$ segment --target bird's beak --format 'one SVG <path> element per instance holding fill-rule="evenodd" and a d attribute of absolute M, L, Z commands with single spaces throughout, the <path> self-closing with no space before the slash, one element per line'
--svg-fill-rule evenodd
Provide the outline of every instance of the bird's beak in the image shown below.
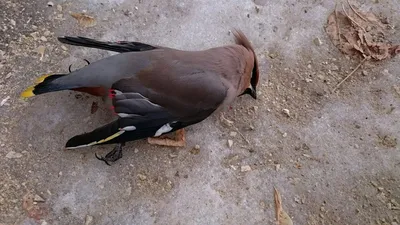
<path fill-rule="evenodd" d="M 257 99 L 257 95 L 256 91 L 257 90 L 251 89 L 250 96 L 255 99 Z"/>
<path fill-rule="evenodd" d="M 249 94 L 252 98 L 257 99 L 256 90 L 252 88 L 248 88 L 240 95 L 238 96 L 241 96 L 245 94 Z"/>

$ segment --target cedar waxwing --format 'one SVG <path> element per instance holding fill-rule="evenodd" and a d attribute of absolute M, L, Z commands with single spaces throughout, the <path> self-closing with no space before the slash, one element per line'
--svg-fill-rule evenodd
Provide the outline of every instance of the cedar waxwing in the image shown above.
<path fill-rule="evenodd" d="M 175 131 L 181 130 L 185 127 L 200 122 L 217 110 L 221 109 L 228 105 L 238 96 L 248 94 L 256 100 L 256 88 L 259 78 L 259 71 L 256 55 L 249 41 L 241 31 L 235 31 L 236 44 L 199 51 L 183 51 L 175 49 L 150 45 L 137 42 L 104 42 L 82 37 L 58 37 L 59 42 L 67 44 L 113 51 L 120 53 L 95 62 L 68 74 L 60 74 L 44 75 L 37 80 L 36 84 L 22 92 L 21 97 L 26 98 L 45 93 L 66 90 L 71 90 L 83 92 L 98 96 L 105 96 L 109 95 L 112 99 L 113 108 L 118 117 L 115 121 L 96 129 L 91 132 L 75 136 L 66 142 L 66 148 L 71 149 L 102 144 L 119 143 L 115 149 L 100 159 L 107 163 L 115 161 L 122 157 L 122 147 L 125 142 L 146 138 L 157 137 Z"/>

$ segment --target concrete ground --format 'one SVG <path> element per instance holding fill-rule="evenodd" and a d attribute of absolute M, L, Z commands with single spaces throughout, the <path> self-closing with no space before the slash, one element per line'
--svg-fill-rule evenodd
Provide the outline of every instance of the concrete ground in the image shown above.
<path fill-rule="evenodd" d="M 2 0 L 0 20 L 0 116 L 0 224 L 274 224 L 273 186 L 281 192 L 284 208 L 296 224 L 400 224 L 400 76 L 399 57 L 378 63 L 367 63 L 339 88 L 337 94 L 330 91 L 360 62 L 345 57 L 331 43 L 323 30 L 327 17 L 336 5 L 334 1 L 311 0 L 295 1 L 237 0 L 233 1 L 189 0 L 175 1 L 129 0 L 53 0 L 54 6 L 48 7 L 48 0 L 25 1 Z M 259 58 L 261 73 L 258 99 L 254 100 L 247 96 L 240 97 L 225 114 L 225 118 L 234 122 L 230 127 L 217 115 L 187 129 L 187 147 L 175 149 L 151 146 L 144 141 L 130 142 L 125 148 L 124 157 L 111 167 L 96 159 L 94 153 L 105 154 L 112 149 L 113 145 L 68 151 L 63 150 L 64 143 L 71 137 L 112 120 L 107 104 L 100 99 L 68 91 L 43 95 L 24 101 L 19 99 L 19 93 L 39 76 L 46 73 L 66 72 L 71 62 L 74 68 L 84 66 L 83 58 L 92 61 L 108 56 L 111 52 L 60 45 L 55 38 L 60 35 L 78 35 L 107 40 L 132 40 L 189 50 L 203 49 L 233 43 L 233 36 L 228 31 L 234 28 L 242 29 L 253 43 Z M 397 0 L 363 1 L 353 3 L 365 11 L 371 10 L 389 21 L 399 31 L 400 21 L 400 6 Z M 80 27 L 68 13 L 84 11 L 96 18 L 98 24 L 89 28 Z M 91 115 L 91 104 L 96 101 L 100 108 Z M 400 31 L 389 38 L 400 41 Z M 321 46 L 314 43 L 316 38 L 320 38 Z M 45 52 L 43 58 L 38 52 L 44 48 Z M 232 140 L 233 146 L 228 146 L 228 140 Z M 193 149 L 198 144 L 201 150 Z"/>

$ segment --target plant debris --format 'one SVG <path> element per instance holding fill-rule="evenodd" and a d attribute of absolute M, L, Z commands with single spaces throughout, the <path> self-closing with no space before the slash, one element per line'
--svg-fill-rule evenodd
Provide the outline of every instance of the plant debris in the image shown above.
<path fill-rule="evenodd" d="M 35 201 L 35 195 L 34 195 L 30 192 L 28 192 L 23 198 L 23 202 L 22 206 L 25 211 L 27 212 L 28 216 L 29 217 L 34 219 L 39 220 L 44 216 L 47 215 L 46 209 L 45 205 L 41 202 L 39 202 Z"/>
<path fill-rule="evenodd" d="M 277 225 L 293 225 L 293 223 L 289 215 L 283 210 L 281 197 L 280 194 L 276 188 L 274 188 L 275 209 L 276 215 Z"/>
<path fill-rule="evenodd" d="M 95 26 L 97 22 L 96 22 L 95 18 L 86 14 L 82 13 L 72 13 L 71 11 L 70 15 L 78 21 L 79 25 L 83 26 L 84 27 L 91 27 Z"/>
<path fill-rule="evenodd" d="M 45 49 L 45 46 L 39 46 L 36 50 L 37 53 L 40 54 L 40 61 L 42 61 L 44 57 L 46 47 Z"/>
<path fill-rule="evenodd" d="M 343 80 L 342 78 L 342 81 L 336 85 L 336 86 L 333 90 L 332 92 L 334 92 L 339 88 L 342 83 L 343 83 L 357 71 L 365 61 L 367 59 L 365 58 L 355 67 L 357 68 L 353 69 L 353 71 L 348 74 Z"/>
<path fill-rule="evenodd" d="M 1 99 L 0 106 L 0 107 L 6 104 L 7 102 L 10 98 L 10 96 L 7 96 L 7 97 L 2 100 Z"/>
<path fill-rule="evenodd" d="M 350 8 L 346 10 L 342 3 L 342 13 L 336 9 L 329 15 L 326 28 L 326 32 L 335 46 L 344 54 L 355 57 L 360 56 L 365 59 L 378 61 L 390 58 L 400 53 L 400 45 L 395 45 L 386 40 L 385 31 L 391 29 L 387 22 L 378 18 L 376 15 L 371 12 L 363 13 L 347 1 Z"/>
<path fill-rule="evenodd" d="M 97 102 L 93 101 L 91 107 L 91 114 L 92 114 L 96 113 L 99 107 Z"/>

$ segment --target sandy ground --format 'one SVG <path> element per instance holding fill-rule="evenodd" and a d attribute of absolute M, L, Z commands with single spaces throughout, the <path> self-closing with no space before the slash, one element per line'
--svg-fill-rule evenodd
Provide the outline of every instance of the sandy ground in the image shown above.
<path fill-rule="evenodd" d="M 400 224 L 400 76 L 399 57 L 378 63 L 365 63 L 335 94 L 330 91 L 360 62 L 345 57 L 329 41 L 324 31 L 327 16 L 335 7 L 334 1 L 311 0 L 295 1 L 237 0 L 233 1 L 189 0 L 177 1 L 129 0 L 53 0 L 53 7 L 47 7 L 47 0 L 26 1 L 2 0 L 0 20 L 0 100 L 5 99 L 0 109 L 0 224 L 274 224 L 273 186 L 281 191 L 284 208 L 296 224 Z M 107 40 L 132 40 L 189 50 L 203 49 L 232 43 L 234 37 L 228 31 L 236 27 L 243 30 L 254 45 L 260 62 L 261 76 L 258 101 L 246 96 L 239 98 L 224 115 L 234 123 L 229 127 L 216 115 L 187 129 L 187 147 L 178 149 L 150 146 L 144 141 L 131 142 L 125 148 L 124 157 L 111 167 L 94 158 L 94 153 L 105 154 L 114 146 L 104 146 L 72 151 L 63 150 L 64 143 L 74 135 L 94 128 L 112 119 L 107 104 L 100 99 L 72 92 L 52 93 L 36 97 L 25 102 L 18 98 L 20 92 L 43 73 L 67 72 L 69 63 L 75 68 L 85 65 L 82 59 L 94 61 L 114 53 L 60 45 L 55 38 L 60 35 L 78 35 Z M 396 0 L 355 2 L 361 10 L 370 10 L 387 19 L 398 32 L 400 24 L 400 6 Z M 82 10 L 95 17 L 98 23 L 92 28 L 80 28 L 68 12 L 82 12 Z M 93 102 L 99 103 L 99 110 L 92 115 L 90 110 Z M 36 51 L 41 46 L 46 48 L 42 59 Z M 392 40 L 400 40 L 400 31 L 391 36 Z M 32 206 L 29 193 L 38 201 Z M 228 147 L 228 140 L 232 140 L 234 146 Z M 195 145 L 201 146 L 199 151 L 193 149 Z M 318 37 L 321 45 L 314 43 Z"/>

